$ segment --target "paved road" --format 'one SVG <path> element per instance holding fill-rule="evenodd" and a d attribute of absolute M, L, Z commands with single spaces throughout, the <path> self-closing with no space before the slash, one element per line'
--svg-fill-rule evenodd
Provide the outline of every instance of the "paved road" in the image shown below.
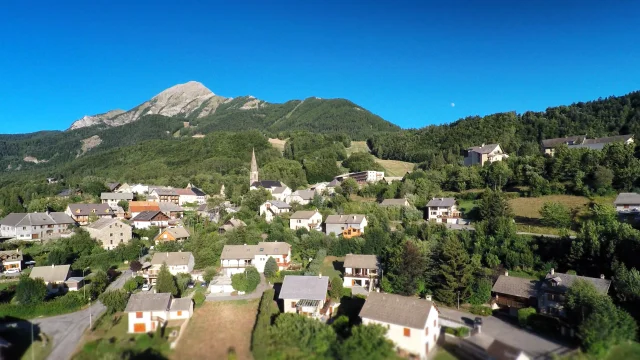
<path fill-rule="evenodd" d="M 39 325 L 41 332 L 46 334 L 50 338 L 53 343 L 52 351 L 47 360 L 65 360 L 70 359 L 78 346 L 82 338 L 84 333 L 89 326 L 89 318 L 91 314 L 93 322 L 107 309 L 98 301 L 86 309 L 68 314 L 51 317 L 34 319 L 33 323 Z M 110 284 L 108 290 L 118 289 L 122 287 L 127 279 L 131 277 L 131 270 L 125 270 L 120 277 Z M 24 322 L 17 326 L 30 327 L 30 322 Z"/>
<path fill-rule="evenodd" d="M 482 333 L 521 349 L 534 357 L 532 358 L 543 359 L 550 358 L 552 354 L 563 354 L 572 350 L 564 344 L 545 338 L 521 328 L 518 326 L 494 316 L 483 317 Z M 467 323 L 476 317 L 475 315 L 439 306 L 438 309 L 443 317 Z"/>
<path fill-rule="evenodd" d="M 261 298 L 263 293 L 267 290 L 273 288 L 273 285 L 268 284 L 263 274 L 261 274 L 261 283 L 257 287 L 255 291 L 249 294 L 236 296 L 216 294 L 208 294 L 206 297 L 206 301 L 213 301 L 211 302 L 220 301 L 225 301 L 244 300 L 257 299 Z"/>

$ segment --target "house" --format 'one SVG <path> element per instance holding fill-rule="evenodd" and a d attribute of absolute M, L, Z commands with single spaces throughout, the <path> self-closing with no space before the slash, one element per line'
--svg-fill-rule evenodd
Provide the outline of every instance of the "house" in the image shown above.
<path fill-rule="evenodd" d="M 152 258 L 149 268 L 145 270 L 143 277 L 148 278 L 151 284 L 155 284 L 159 272 L 163 264 L 166 264 L 171 274 L 175 276 L 180 273 L 186 273 L 188 274 L 192 272 L 195 264 L 194 258 L 192 252 L 156 252 Z"/>
<path fill-rule="evenodd" d="M 245 223 L 241 220 L 233 218 L 227 220 L 223 225 L 219 227 L 219 233 L 221 234 L 241 228 L 246 227 L 246 223 Z"/>
<path fill-rule="evenodd" d="M 344 280 L 343 287 L 352 288 L 352 293 L 365 295 L 379 286 L 378 282 L 379 280 L 380 263 L 375 255 L 361 255 L 347 254 L 344 261 Z"/>
<path fill-rule="evenodd" d="M 617 197 L 614 202 L 614 206 L 615 206 L 618 213 L 636 213 L 640 212 L 640 194 L 634 193 L 620 193 Z"/>
<path fill-rule="evenodd" d="M 208 197 L 206 193 L 199 188 L 194 186 L 190 183 L 189 183 L 186 188 L 187 189 L 191 190 L 195 195 L 195 202 L 200 205 L 205 204 L 206 204 L 207 200 Z M 224 188 L 224 185 L 221 186 Z"/>
<path fill-rule="evenodd" d="M 7 250 L 5 251 L 0 251 L 0 263 L 2 272 L 6 272 L 8 270 L 13 269 L 17 269 L 18 271 L 22 271 L 22 266 L 23 256 L 20 250 Z"/>
<path fill-rule="evenodd" d="M 70 228 L 75 226 L 76 222 L 71 217 L 64 213 L 58 212 L 46 212 L 44 213 L 11 213 L 0 221 L 0 236 L 4 238 L 14 238 L 20 240 L 36 240 L 57 238 L 64 234 L 70 233 Z"/>
<path fill-rule="evenodd" d="M 160 202 L 159 205 L 160 211 L 171 218 L 172 219 L 178 219 L 183 217 L 184 211 L 179 205 L 171 202 Z"/>
<path fill-rule="evenodd" d="M 75 189 L 67 189 L 63 190 L 56 195 L 59 197 L 64 198 L 68 198 L 74 196 L 82 196 L 83 193 L 81 189 L 77 188 Z"/>
<path fill-rule="evenodd" d="M 186 228 L 182 227 L 176 227 L 172 228 L 167 228 L 158 235 L 155 239 L 155 243 L 170 241 L 183 241 L 187 240 L 190 236 L 189 232 Z"/>
<path fill-rule="evenodd" d="M 289 213 L 291 209 L 290 205 L 284 202 L 276 200 L 269 200 L 260 206 L 259 212 L 260 216 L 265 216 L 266 223 L 269 223 L 277 216 L 284 213 Z"/>
<path fill-rule="evenodd" d="M 459 343 L 460 350 L 472 358 L 476 359 L 499 360 L 530 360 L 531 358 L 522 350 L 507 344 L 483 333 L 479 332 L 469 337 L 464 341 Z"/>
<path fill-rule="evenodd" d="M 151 188 L 147 185 L 141 184 L 134 184 L 134 185 L 130 187 L 130 192 L 131 192 L 137 195 L 148 194 L 150 189 Z M 121 189 L 125 187 L 123 186 L 122 186 Z"/>
<path fill-rule="evenodd" d="M 538 309 L 539 313 L 552 315 L 560 317 L 565 317 L 564 303 L 565 301 L 565 295 L 571 286 L 578 280 L 586 281 L 592 283 L 596 289 L 600 294 L 607 295 L 612 280 L 606 280 L 602 274 L 600 278 L 585 277 L 570 274 L 558 273 L 552 268 L 541 283 L 538 292 Z"/>
<path fill-rule="evenodd" d="M 375 183 L 384 179 L 384 172 L 369 170 L 371 171 L 365 171 L 355 172 L 339 175 L 334 178 L 334 180 L 340 183 L 344 181 L 345 179 L 350 178 L 354 179 L 358 184 L 371 183 Z"/>
<path fill-rule="evenodd" d="M 180 197 L 176 189 L 168 188 L 157 187 L 152 190 L 150 189 L 149 195 L 157 197 L 157 201 L 160 203 L 173 203 L 177 205 L 179 204 L 179 199 Z"/>
<path fill-rule="evenodd" d="M 131 220 L 133 222 L 135 229 L 147 229 L 154 226 L 161 228 L 167 227 L 170 219 L 167 215 L 160 211 L 143 211 Z"/>
<path fill-rule="evenodd" d="M 363 325 L 377 324 L 381 325 L 387 329 L 386 337 L 393 342 L 399 350 L 406 352 L 424 360 L 434 351 L 440 334 L 439 313 L 434 303 L 430 301 L 417 298 L 385 293 L 371 292 L 368 296 L 359 314 Z"/>
<path fill-rule="evenodd" d="M 309 231 L 314 230 L 321 231 L 322 216 L 316 209 L 311 211 L 298 211 L 292 214 L 290 218 L 290 229 L 295 230 L 300 228 L 304 228 Z"/>
<path fill-rule="evenodd" d="M 553 156 L 557 147 L 561 145 L 567 145 L 568 147 L 573 149 L 578 148 L 587 148 L 593 150 L 602 150 L 605 145 L 618 142 L 626 144 L 634 143 L 633 135 L 620 135 L 600 138 L 588 139 L 586 135 L 581 135 L 577 136 L 573 136 L 561 138 L 547 139 L 542 141 L 542 145 L 544 153 Z"/>
<path fill-rule="evenodd" d="M 341 235 L 347 238 L 364 234 L 364 230 L 368 223 L 365 215 L 355 214 L 351 214 L 347 215 L 328 215 L 325 221 L 325 233 L 328 235 L 333 233 L 335 235 Z"/>
<path fill-rule="evenodd" d="M 286 275 L 282 284 L 279 297 L 283 304 L 284 313 L 297 313 L 305 316 L 316 317 L 320 317 L 320 312 L 325 305 L 329 283 L 329 277 L 325 276 L 302 276 Z"/>
<path fill-rule="evenodd" d="M 497 161 L 501 161 L 509 157 L 506 153 L 505 154 L 499 144 L 482 144 L 481 146 L 477 146 L 473 147 L 467 149 L 464 159 L 464 165 L 467 166 L 479 165 L 482 166 L 487 162 L 492 163 Z"/>
<path fill-rule="evenodd" d="M 264 273 L 264 268 L 269 258 L 274 258 L 278 266 L 278 270 L 285 270 L 289 268 L 291 260 L 291 247 L 288 243 L 282 242 L 260 242 L 256 245 L 225 245 L 220 257 L 221 267 L 221 271 L 228 276 L 235 274 L 244 272 L 245 268 L 251 266 L 255 267 L 260 273 Z"/>
<path fill-rule="evenodd" d="M 85 285 L 84 277 L 70 277 L 65 281 L 65 285 L 68 291 L 77 291 Z"/>
<path fill-rule="evenodd" d="M 91 237 L 99 241 L 104 249 L 109 250 L 115 249 L 120 244 L 127 244 L 132 238 L 132 227 L 128 224 L 116 218 L 102 218 L 89 225 L 85 228 L 87 230 Z"/>
<path fill-rule="evenodd" d="M 256 190 L 260 188 L 263 188 L 268 191 L 271 192 L 276 188 L 284 187 L 287 185 L 285 185 L 279 181 L 273 180 L 263 180 L 259 181 L 256 181 L 250 184 L 250 190 Z"/>
<path fill-rule="evenodd" d="M 285 185 L 280 187 L 275 187 L 271 189 L 267 189 L 275 200 L 284 201 L 288 201 L 288 199 L 291 195 L 292 193 L 292 189 Z"/>
<path fill-rule="evenodd" d="M 101 200 L 102 204 L 108 204 L 113 210 L 119 206 L 118 203 L 122 201 L 128 202 L 133 200 L 134 196 L 133 193 L 101 193 Z"/>
<path fill-rule="evenodd" d="M 492 290 L 494 302 L 498 307 L 508 311 L 510 315 L 517 316 L 517 311 L 522 308 L 531 307 L 536 307 L 537 285 L 537 281 L 529 279 L 509 276 L 507 271 L 504 275 L 500 275 L 494 284 Z"/>
<path fill-rule="evenodd" d="M 193 314 L 193 302 L 190 297 L 182 298 L 173 298 L 170 293 L 159 293 L 141 292 L 130 295 L 125 311 L 128 315 L 128 333 L 141 333 L 154 332 L 158 328 L 164 327 L 168 321 L 189 319 Z"/>
<path fill-rule="evenodd" d="M 385 207 L 409 207 L 411 206 L 407 199 L 384 199 L 384 200 L 380 202 L 380 206 Z"/>
<path fill-rule="evenodd" d="M 129 204 L 129 212 L 132 218 L 134 218 L 142 212 L 147 211 L 160 211 L 160 207 L 159 203 L 155 202 L 147 201 L 130 201 Z"/>
<path fill-rule="evenodd" d="M 327 191 L 328 185 L 330 183 L 326 182 L 321 182 L 319 183 L 313 184 L 309 186 L 309 190 L 313 190 L 316 194 L 321 195 Z"/>
<path fill-rule="evenodd" d="M 52 265 L 50 266 L 38 266 L 32 268 L 29 276 L 33 279 L 39 278 L 43 279 L 49 293 L 56 293 L 61 291 L 64 292 L 65 290 L 65 281 L 69 278 L 70 265 Z"/>
<path fill-rule="evenodd" d="M 179 197 L 178 204 L 179 206 L 183 206 L 186 204 L 193 204 L 197 203 L 197 197 L 195 193 L 191 189 L 187 188 L 183 189 L 175 189 L 175 191 L 178 195 Z"/>
<path fill-rule="evenodd" d="M 107 183 L 106 185 L 110 192 L 115 192 L 119 190 L 121 186 L 121 184 L 117 182 L 113 182 L 111 183 Z"/>
<path fill-rule="evenodd" d="M 81 225 L 87 225 L 92 218 L 94 218 L 97 220 L 101 218 L 113 218 L 115 215 L 115 213 L 111 207 L 107 204 L 69 204 L 65 212 L 69 216 L 76 222 Z"/>
<path fill-rule="evenodd" d="M 310 203 L 314 198 L 316 193 L 312 190 L 299 190 L 294 192 L 287 197 L 287 202 L 291 204 L 292 203 L 296 203 L 302 205 L 306 205 Z"/>
<path fill-rule="evenodd" d="M 429 221 L 435 221 L 436 223 L 457 224 L 461 218 L 461 213 L 457 210 L 456 198 L 444 198 L 432 198 L 427 204 L 428 217 L 427 217 Z"/>

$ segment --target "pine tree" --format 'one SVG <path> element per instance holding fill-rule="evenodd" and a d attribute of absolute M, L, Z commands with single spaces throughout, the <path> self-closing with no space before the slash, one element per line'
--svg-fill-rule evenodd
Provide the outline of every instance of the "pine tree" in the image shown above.
<path fill-rule="evenodd" d="M 456 304 L 458 293 L 461 299 L 466 299 L 470 294 L 470 289 L 473 279 L 473 268 L 468 253 L 464 248 L 463 243 L 454 235 L 449 235 L 443 242 L 439 259 L 440 259 L 440 282 L 441 288 L 436 291 L 436 295 L 439 300 L 449 305 Z"/>
<path fill-rule="evenodd" d="M 164 262 L 160 270 L 156 282 L 156 293 L 170 293 L 174 296 L 178 295 L 178 290 L 175 279 L 169 271 L 168 266 Z"/>
<path fill-rule="evenodd" d="M 270 256 L 265 265 L 264 272 L 265 277 L 270 278 L 276 275 L 278 268 L 277 264 L 274 258 Z"/>

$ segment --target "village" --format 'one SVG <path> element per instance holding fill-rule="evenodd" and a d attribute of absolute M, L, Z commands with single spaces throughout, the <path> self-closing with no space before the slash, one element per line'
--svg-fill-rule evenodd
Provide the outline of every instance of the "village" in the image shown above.
<path fill-rule="evenodd" d="M 352 323 L 381 325 L 387 330 L 384 335 L 397 356 L 419 359 L 444 359 L 452 353 L 463 358 L 486 359 L 528 359 L 561 356 L 571 352 L 575 328 L 566 322 L 565 299 L 572 284 L 583 281 L 592 284 L 599 294 L 607 297 L 612 281 L 603 275 L 596 277 L 582 276 L 574 272 L 560 273 L 551 268 L 541 280 L 511 273 L 504 267 L 490 285 L 490 296 L 472 307 L 438 303 L 431 292 L 420 296 L 392 293 L 386 269 L 404 265 L 389 263 L 396 260 L 372 248 L 362 251 L 362 239 L 367 235 L 372 223 L 380 223 L 380 213 L 409 229 L 409 219 L 423 221 L 450 231 L 477 231 L 455 197 L 434 197 L 425 201 L 424 212 L 415 208 L 408 198 L 389 198 L 362 205 L 363 212 L 342 211 L 330 214 L 319 205 L 337 195 L 370 185 L 402 182 L 404 177 L 386 177 L 384 172 L 375 170 L 347 173 L 335 177 L 333 181 L 314 184 L 305 189 L 292 189 L 277 179 L 261 179 L 255 153 L 251 154 L 248 197 L 255 193 L 258 225 L 265 232 L 247 242 L 247 209 L 226 200 L 224 185 L 218 194 L 207 194 L 193 184 L 177 188 L 141 184 L 107 183 L 110 192 L 100 193 L 100 203 L 69 203 L 64 212 L 12 213 L 0 220 L 0 237 L 9 242 L 55 243 L 82 234 L 91 238 L 107 253 L 121 251 L 131 244 L 149 243 L 148 247 L 135 245 L 132 258 L 116 269 L 111 268 L 104 286 L 96 291 L 96 274 L 84 275 L 85 269 L 71 268 L 71 264 L 49 259 L 50 265 L 41 263 L 19 249 L 0 252 L 4 281 L 16 281 L 24 273 L 33 281 L 43 281 L 48 299 L 72 292 L 98 291 L 94 300 L 102 300 L 109 310 L 102 320 L 103 327 L 114 313 L 121 313 L 122 331 L 131 334 L 155 333 L 167 329 L 169 348 L 182 350 L 196 326 L 200 329 L 207 324 L 189 325 L 206 319 L 202 305 L 260 300 L 260 309 L 275 301 L 279 312 L 309 318 L 324 324 L 333 324 L 345 316 Z M 545 156 L 553 156 L 558 145 L 598 150 L 613 142 L 633 143 L 632 136 L 600 139 L 574 137 L 544 140 L 542 145 Z M 217 227 L 217 234 L 229 240 L 214 254 L 202 254 L 182 245 L 211 224 Z M 466 166 L 485 166 L 509 158 L 497 143 L 469 148 L 463 161 Z M 558 339 L 516 326 L 525 313 L 557 321 Z M 612 204 L 620 216 L 635 216 L 640 213 L 640 193 L 620 193 Z M 343 244 L 342 256 L 327 256 L 325 246 L 303 245 L 315 233 Z M 113 281 L 106 294 L 117 284 L 127 290 L 126 301 L 112 310 L 108 299 L 99 294 Z M 61 199 L 82 198 L 80 189 L 69 189 L 57 195 Z M 269 227 L 281 223 L 296 236 L 281 236 Z M 77 311 L 94 311 L 80 304 Z M 536 234 L 540 236 L 559 237 L 553 234 Z M 75 348 L 66 349 L 70 356 Z"/>

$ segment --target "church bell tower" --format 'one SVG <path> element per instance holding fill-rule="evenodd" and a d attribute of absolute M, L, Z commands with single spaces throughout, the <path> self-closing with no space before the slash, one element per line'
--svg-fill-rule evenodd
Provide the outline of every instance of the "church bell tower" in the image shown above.
<path fill-rule="evenodd" d="M 257 163 L 255 155 L 255 151 L 253 148 L 252 153 L 251 165 L 250 180 L 250 186 L 255 182 L 259 182 L 259 176 Z"/>

